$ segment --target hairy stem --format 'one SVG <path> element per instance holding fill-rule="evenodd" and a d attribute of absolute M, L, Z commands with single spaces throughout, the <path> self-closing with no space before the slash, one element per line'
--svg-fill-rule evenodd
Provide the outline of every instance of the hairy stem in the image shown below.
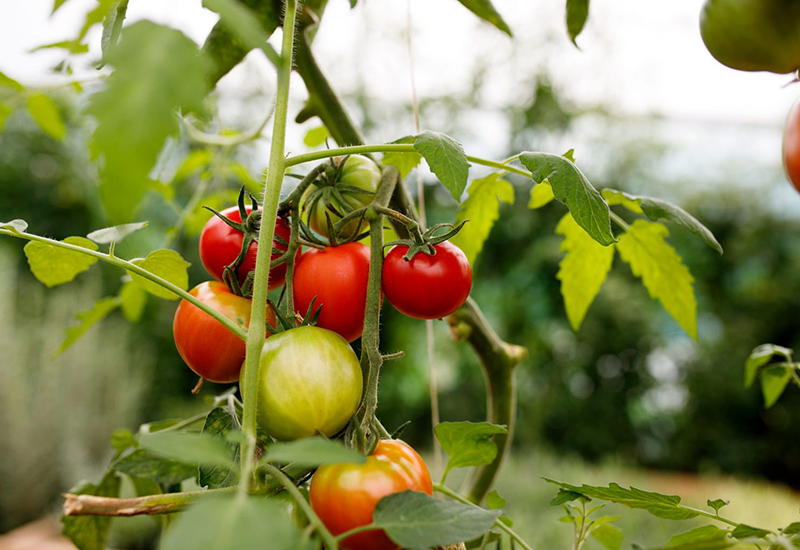
<path fill-rule="evenodd" d="M 119 498 L 101 497 L 90 495 L 83 495 L 63 494 L 66 499 L 63 505 L 64 516 L 115 516 L 126 517 L 138 515 L 154 515 L 180 512 L 189 505 L 199 500 L 210 496 L 233 493 L 236 489 L 234 486 L 229 488 L 217 489 L 178 493 L 170 493 L 132 498 Z"/>

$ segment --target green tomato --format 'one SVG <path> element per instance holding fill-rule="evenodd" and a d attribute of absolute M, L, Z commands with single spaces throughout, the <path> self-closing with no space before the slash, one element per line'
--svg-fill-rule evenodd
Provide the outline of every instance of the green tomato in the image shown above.
<path fill-rule="evenodd" d="M 720 62 L 732 68 L 745 71 L 768 71 L 776 73 L 790 73 L 800 69 L 800 1 L 794 0 L 707 0 L 701 14 L 701 35 L 710 53 Z"/>
<path fill-rule="evenodd" d="M 301 200 L 308 225 L 316 232 L 324 236 L 329 236 L 326 214 L 328 211 L 332 224 L 342 218 L 336 212 L 343 215 L 369 205 L 373 199 L 381 178 L 381 171 L 377 164 L 367 157 L 359 155 L 352 155 L 347 158 L 341 171 L 340 177 L 330 185 L 326 185 L 318 187 L 312 186 L 305 192 Z M 360 221 L 356 219 L 346 224 L 343 228 L 340 235 L 342 239 L 347 239 L 365 230 L 368 225 L 366 221 Z M 361 189 L 366 192 L 358 192 L 347 187 Z M 328 210 L 329 203 L 335 211 Z"/>
<path fill-rule="evenodd" d="M 312 436 L 319 432 L 331 438 L 344 427 L 356 411 L 361 399 L 362 389 L 362 373 L 358 358 L 346 340 L 332 331 L 312 326 L 304 326 L 276 334 L 267 339 L 262 350 L 258 377 L 257 420 L 261 429 L 276 439 L 286 441 Z M 244 393 L 244 368 L 239 382 Z"/>

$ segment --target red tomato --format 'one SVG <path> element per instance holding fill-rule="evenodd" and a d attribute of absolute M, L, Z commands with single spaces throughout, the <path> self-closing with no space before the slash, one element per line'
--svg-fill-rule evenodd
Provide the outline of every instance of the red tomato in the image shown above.
<path fill-rule="evenodd" d="M 182 300 L 176 311 L 173 326 L 175 344 L 181 356 L 190 368 L 201 377 L 212 382 L 225 383 L 238 381 L 241 367 L 245 357 L 245 342 L 226 328 L 223 324 L 189 302 Z M 210 281 L 199 284 L 189 293 L 233 321 L 242 324 L 245 328 L 249 326 L 251 305 L 251 300 L 230 293 L 225 284 L 217 281 Z M 266 320 L 274 327 L 276 323 L 274 314 L 268 307 Z"/>
<path fill-rule="evenodd" d="M 385 259 L 382 272 L 383 290 L 387 300 L 400 312 L 410 317 L 422 319 L 437 319 L 442 318 L 456 311 L 467 300 L 472 284 L 472 269 L 464 253 L 448 241 L 433 246 L 437 253 L 431 256 L 423 252 L 416 254 L 411 261 L 406 261 L 403 257 L 409 249 L 406 245 L 397 245 L 390 250 Z"/>
<path fill-rule="evenodd" d="M 794 106 L 790 112 L 786 123 L 783 142 L 783 157 L 785 170 L 788 178 L 795 188 L 800 192 L 800 100 Z"/>
<path fill-rule="evenodd" d="M 312 300 L 316 297 L 315 307 L 323 306 L 316 326 L 336 332 L 350 342 L 361 336 L 363 329 L 368 281 L 370 252 L 367 246 L 358 242 L 354 242 L 339 246 L 308 250 L 297 260 L 294 273 L 293 288 L 295 308 L 302 316 L 306 313 Z"/>
<path fill-rule="evenodd" d="M 310 502 L 313 509 L 334 536 L 358 527 L 372 523 L 374 509 L 380 499 L 390 494 L 410 490 L 432 494 L 432 484 L 429 472 L 422 458 L 407 444 L 398 440 L 382 440 L 365 464 L 342 463 L 321 466 L 313 476 L 310 487 Z M 395 550 L 399 548 L 381 529 L 352 535 L 341 542 L 341 548 L 348 550 Z"/>
<path fill-rule="evenodd" d="M 218 280 L 222 281 L 223 271 L 226 266 L 234 262 L 241 249 L 244 235 L 221 220 L 218 216 L 214 215 L 207 223 L 201 233 L 199 247 L 201 261 L 209 273 Z M 252 242 L 243 262 L 238 271 L 240 284 L 244 283 L 248 273 L 255 270 L 258 243 Z M 270 271 L 269 284 L 270 289 L 277 288 L 284 283 L 286 271 L 286 264 L 281 264 Z M 287 220 L 277 217 L 274 233 L 288 242 L 290 238 L 290 226 Z M 227 218 L 241 224 L 241 217 L 237 206 L 221 211 Z M 273 240 L 273 248 L 284 252 L 288 246 L 281 244 L 278 240 Z M 273 252 L 271 260 L 277 259 L 281 255 Z M 249 214 L 253 208 L 246 206 L 246 210 Z"/>

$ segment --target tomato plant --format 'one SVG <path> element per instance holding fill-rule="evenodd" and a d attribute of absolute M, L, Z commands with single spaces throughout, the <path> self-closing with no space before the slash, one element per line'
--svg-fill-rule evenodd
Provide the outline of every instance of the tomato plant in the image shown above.
<path fill-rule="evenodd" d="M 334 464 L 320 467 L 312 478 L 309 494 L 312 507 L 333 535 L 339 535 L 353 529 L 371 524 L 376 503 L 387 495 L 409 490 L 422 492 L 431 495 L 433 491 L 430 474 L 423 460 L 415 450 L 401 440 L 381 440 L 365 464 Z M 400 547 L 382 531 L 377 530 L 356 534 L 344 539 L 340 546 L 348 550 L 393 550 Z"/>
<path fill-rule="evenodd" d="M 472 287 L 472 269 L 464 253 L 456 246 L 446 241 L 433 246 L 436 254 L 430 255 L 424 252 L 417 253 L 409 261 L 404 258 L 410 248 L 406 245 L 397 245 L 390 250 L 385 259 L 383 270 L 383 291 L 389 303 L 402 313 L 411 317 L 422 319 L 437 319 L 446 317 L 460 308 L 466 300 Z"/>
<path fill-rule="evenodd" d="M 370 262 L 369 248 L 361 243 L 355 242 L 337 246 L 328 246 L 324 250 L 310 249 L 297 260 L 294 275 L 294 294 L 295 306 L 299 312 L 306 312 L 315 298 L 315 307 L 322 307 L 316 326 L 334 331 L 350 342 L 360 337 L 363 330 Z"/>

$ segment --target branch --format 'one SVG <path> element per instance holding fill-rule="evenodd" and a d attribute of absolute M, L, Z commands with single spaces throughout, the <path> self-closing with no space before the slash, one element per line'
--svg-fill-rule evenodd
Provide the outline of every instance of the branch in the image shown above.
<path fill-rule="evenodd" d="M 171 493 L 133 498 L 115 498 L 86 495 L 62 494 L 66 499 L 63 505 L 64 516 L 113 516 L 128 517 L 138 515 L 153 515 L 173 513 L 182 511 L 187 506 L 205 497 L 234 492 L 236 487 L 229 488 L 179 493 Z"/>

